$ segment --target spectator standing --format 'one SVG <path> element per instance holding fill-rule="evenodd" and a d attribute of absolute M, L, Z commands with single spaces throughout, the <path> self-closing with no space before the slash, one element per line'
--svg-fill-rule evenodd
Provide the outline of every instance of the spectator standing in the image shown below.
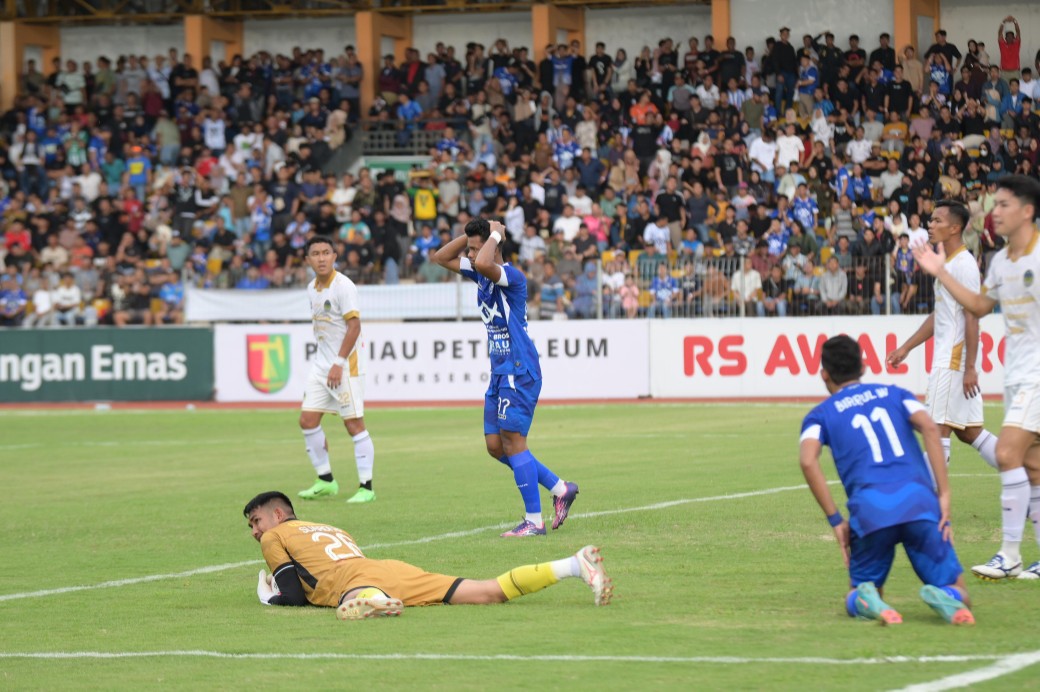
<path fill-rule="evenodd" d="M 1020 54 L 1021 50 L 1021 29 L 1016 19 L 1009 14 L 1002 21 L 998 29 L 998 46 L 1000 54 L 1000 64 L 1001 76 L 1007 81 L 1019 77 L 1021 68 Z M 1008 23 L 1013 23 L 1014 31 L 1003 31 Z"/>

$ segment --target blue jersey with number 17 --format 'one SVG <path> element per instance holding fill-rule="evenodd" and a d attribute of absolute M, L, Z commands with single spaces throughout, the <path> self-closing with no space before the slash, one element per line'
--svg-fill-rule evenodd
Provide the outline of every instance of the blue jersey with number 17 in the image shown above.
<path fill-rule="evenodd" d="M 501 277 L 497 284 L 474 270 L 470 261 L 463 257 L 460 261 L 460 273 L 477 284 L 480 316 L 487 330 L 489 355 L 494 375 L 518 375 L 527 374 L 536 379 L 542 379 L 537 350 L 527 331 L 527 283 L 524 273 L 508 264 L 500 265 Z"/>
<path fill-rule="evenodd" d="M 850 528 L 857 535 L 864 536 L 883 528 L 920 520 L 940 520 L 940 510 L 932 479 L 909 417 L 924 408 L 913 394 L 899 387 L 876 384 L 852 384 L 841 389 L 811 411 L 803 420 L 801 440 L 815 439 L 830 447 L 838 474 L 847 494 Z"/>

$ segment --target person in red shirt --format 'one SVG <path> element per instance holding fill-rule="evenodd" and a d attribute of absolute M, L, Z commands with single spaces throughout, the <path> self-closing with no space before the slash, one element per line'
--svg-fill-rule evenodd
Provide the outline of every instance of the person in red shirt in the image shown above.
<path fill-rule="evenodd" d="M 31 235 L 23 223 L 19 221 L 14 221 L 9 226 L 4 236 L 4 245 L 7 252 L 10 252 L 16 245 L 20 246 L 27 252 L 31 251 L 32 242 Z"/>
<path fill-rule="evenodd" d="M 1009 15 L 1003 19 L 998 30 L 998 43 L 1000 54 L 1000 67 L 1005 80 L 1019 77 L 1021 66 L 1020 62 L 1021 32 L 1019 24 L 1015 18 Z M 1014 32 L 1004 32 L 1005 25 L 1010 22 L 1014 24 Z"/>

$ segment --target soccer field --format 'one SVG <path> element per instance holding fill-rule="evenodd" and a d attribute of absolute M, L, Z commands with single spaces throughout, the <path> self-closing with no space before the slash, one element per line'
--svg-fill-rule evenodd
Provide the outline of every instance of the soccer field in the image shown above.
<path fill-rule="evenodd" d="M 412 608 L 396 619 L 340 623 L 331 609 L 262 607 L 254 594 L 260 554 L 240 510 L 259 491 L 279 489 L 292 496 L 313 480 L 294 411 L 0 411 L 3 490 L 0 585 L 0 689 L 260 688 L 340 689 L 359 684 L 376 688 L 471 689 L 594 688 L 751 689 L 940 690 L 976 683 L 983 689 L 1022 689 L 1035 685 L 1040 655 L 1033 631 L 1040 584 L 985 584 L 968 577 L 978 624 L 973 628 L 948 627 L 917 598 L 918 581 L 900 554 L 885 599 L 902 613 L 906 624 L 888 629 L 846 617 L 842 605 L 847 579 L 830 529 L 803 482 L 797 463 L 799 423 L 809 406 L 645 405 L 540 407 L 530 439 L 534 453 L 582 490 L 568 522 L 545 538 L 503 540 L 497 533 L 519 521 L 522 506 L 510 473 L 483 452 L 480 408 L 370 410 L 366 418 L 376 444 L 375 504 L 347 506 L 355 475 L 350 439 L 331 418 L 325 424 L 341 494 L 337 499 L 295 503 L 299 518 L 334 524 L 350 532 L 369 557 L 402 559 L 433 571 L 478 578 L 494 577 L 517 565 L 564 557 L 587 543 L 599 544 L 616 585 L 614 604 L 599 609 L 579 579 L 503 605 Z M 998 478 L 970 448 L 955 442 L 951 464 L 956 542 L 963 564 L 988 560 L 999 543 Z M 1023 550 L 1027 563 L 1038 557 L 1029 527 Z M 1000 407 L 985 409 L 990 430 L 999 425 Z"/>

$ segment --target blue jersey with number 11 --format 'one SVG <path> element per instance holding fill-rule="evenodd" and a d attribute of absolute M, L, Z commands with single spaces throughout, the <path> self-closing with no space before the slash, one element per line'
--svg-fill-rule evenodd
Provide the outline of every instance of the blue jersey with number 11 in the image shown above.
<path fill-rule="evenodd" d="M 857 535 L 864 536 L 883 528 L 920 520 L 939 521 L 940 511 L 931 476 L 909 417 L 924 408 L 913 394 L 899 387 L 874 384 L 854 384 L 843 388 L 812 410 L 803 421 L 801 439 L 816 439 L 830 448 L 838 474 L 847 494 L 850 528 Z"/>
<path fill-rule="evenodd" d="M 478 307 L 488 335 L 488 348 L 493 375 L 518 375 L 527 374 L 536 379 L 542 379 L 537 350 L 527 331 L 527 282 L 523 272 L 509 265 L 499 265 L 501 276 L 497 284 L 474 270 L 468 258 L 460 258 L 460 273 L 477 284 L 478 292 Z"/>

